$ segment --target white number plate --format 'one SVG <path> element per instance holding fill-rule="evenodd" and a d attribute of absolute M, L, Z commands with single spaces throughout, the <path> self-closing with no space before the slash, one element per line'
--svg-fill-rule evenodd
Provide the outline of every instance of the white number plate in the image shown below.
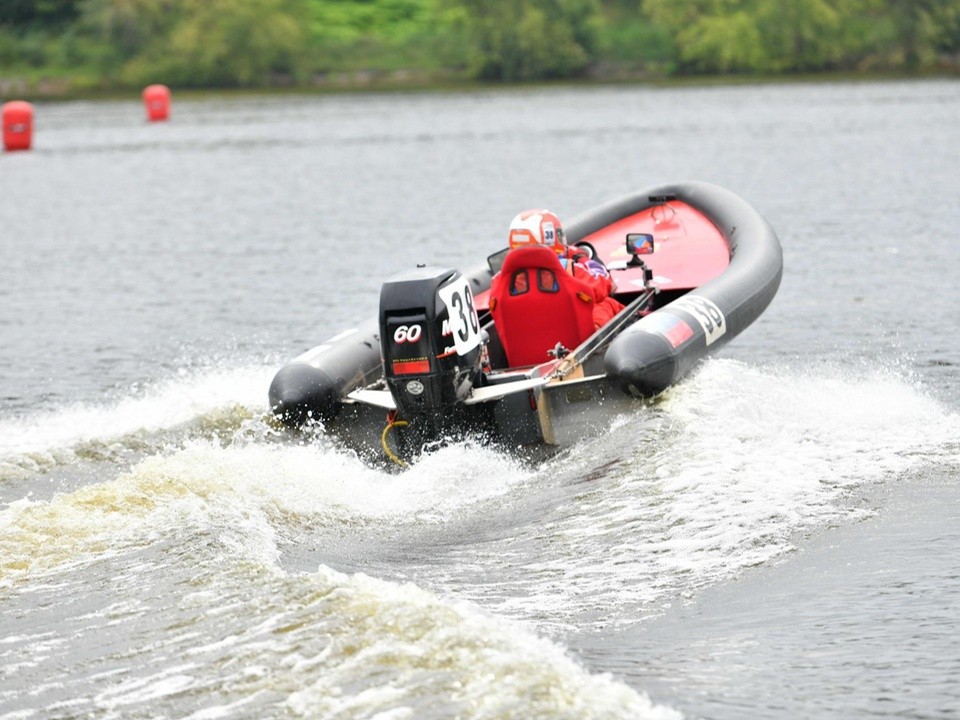
<path fill-rule="evenodd" d="M 449 317 L 449 326 L 452 332 L 454 344 L 457 354 L 464 355 L 468 353 L 480 344 L 480 325 L 469 283 L 466 278 L 462 277 L 437 290 L 439 295 L 447 308 Z"/>
<path fill-rule="evenodd" d="M 717 305 L 705 297 L 693 295 L 686 295 L 671 303 L 668 308 L 682 310 L 694 317 L 704 331 L 707 346 L 711 344 L 725 334 L 726 328 L 726 321 L 724 315 Z"/>

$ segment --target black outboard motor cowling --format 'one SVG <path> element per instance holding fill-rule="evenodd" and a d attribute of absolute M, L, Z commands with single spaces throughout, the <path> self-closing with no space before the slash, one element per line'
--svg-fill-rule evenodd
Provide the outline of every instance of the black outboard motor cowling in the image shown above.
<path fill-rule="evenodd" d="M 434 436 L 457 422 L 461 403 L 480 380 L 482 349 L 481 330 L 468 280 L 455 270 L 432 267 L 419 267 L 399 274 L 386 281 L 381 289 L 379 319 L 381 346 L 386 382 L 398 409 L 398 416 L 416 426 L 418 432 Z"/>

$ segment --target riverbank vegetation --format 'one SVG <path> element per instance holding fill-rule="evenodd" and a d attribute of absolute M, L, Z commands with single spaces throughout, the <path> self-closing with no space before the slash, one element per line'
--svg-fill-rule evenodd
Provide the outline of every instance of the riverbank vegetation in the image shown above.
<path fill-rule="evenodd" d="M 3 0 L 0 4 L 0 98 L 12 94 L 61 95 L 132 88 L 156 81 L 183 88 L 417 86 L 470 81 L 533 81 L 555 79 L 661 79 L 694 76 L 828 73 L 957 71 L 960 61 L 960 0 L 677 0 Z"/>

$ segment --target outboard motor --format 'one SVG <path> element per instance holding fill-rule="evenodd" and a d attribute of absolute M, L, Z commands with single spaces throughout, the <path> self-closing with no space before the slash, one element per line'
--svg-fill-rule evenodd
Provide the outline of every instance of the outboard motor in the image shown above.
<path fill-rule="evenodd" d="M 384 377 L 398 409 L 398 417 L 408 422 L 416 432 L 425 438 L 436 436 L 455 424 L 462 408 L 460 404 L 480 380 L 483 345 L 480 325 L 468 280 L 455 270 L 432 267 L 419 267 L 399 274 L 386 281 L 381 289 L 379 319 Z"/>

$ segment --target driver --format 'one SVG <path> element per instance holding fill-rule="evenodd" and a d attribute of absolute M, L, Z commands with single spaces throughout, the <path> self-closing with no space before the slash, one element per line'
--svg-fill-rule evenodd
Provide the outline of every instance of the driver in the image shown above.
<path fill-rule="evenodd" d="M 625 307 L 611 296 L 615 289 L 614 283 L 606 267 L 598 261 L 590 258 L 586 252 L 579 247 L 566 245 L 564 233 L 560 220 L 553 212 L 543 209 L 530 209 L 519 213 L 513 219 L 510 225 L 508 241 L 511 249 L 537 244 L 545 245 L 553 249 L 568 272 L 588 285 L 593 299 L 593 318 L 595 327 L 599 328 Z"/>

